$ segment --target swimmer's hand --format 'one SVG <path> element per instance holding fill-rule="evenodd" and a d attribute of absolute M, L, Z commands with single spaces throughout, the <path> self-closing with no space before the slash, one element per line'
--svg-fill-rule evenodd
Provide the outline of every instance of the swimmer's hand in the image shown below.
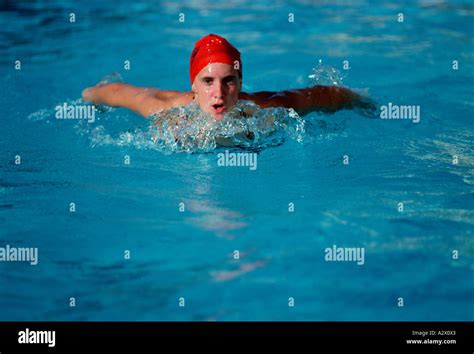
<path fill-rule="evenodd" d="M 370 118 L 376 118 L 378 115 L 378 109 L 375 101 L 368 97 L 357 95 L 352 102 L 352 108 L 362 115 L 367 117 Z"/>
<path fill-rule="evenodd" d="M 82 97 L 83 101 L 88 102 L 99 104 L 105 104 L 113 106 L 113 99 L 114 94 L 120 89 L 120 85 L 113 83 L 109 84 L 101 82 L 95 86 L 87 88 L 82 91 Z"/>

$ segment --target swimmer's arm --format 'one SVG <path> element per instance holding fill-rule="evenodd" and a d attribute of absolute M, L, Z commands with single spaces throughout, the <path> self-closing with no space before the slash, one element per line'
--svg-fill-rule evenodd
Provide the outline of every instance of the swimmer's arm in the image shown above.
<path fill-rule="evenodd" d="M 123 83 L 111 83 L 109 84 L 102 84 L 85 89 L 82 93 L 83 100 L 97 104 L 103 104 L 114 107 L 124 107 L 130 109 L 143 116 L 147 117 L 161 110 L 171 108 L 175 105 L 181 103 L 176 98 L 181 94 L 177 91 L 168 91 L 149 88 L 137 87 Z"/>
<path fill-rule="evenodd" d="M 251 100 L 263 108 L 274 107 L 280 107 L 293 108 L 298 114 L 303 115 L 316 111 L 331 113 L 344 109 L 361 108 L 371 110 L 376 110 L 374 104 L 369 100 L 346 88 L 334 86 L 321 86 L 319 85 L 308 88 L 289 90 L 277 92 L 271 92 L 265 91 L 251 94 L 241 93 L 240 98 Z"/>

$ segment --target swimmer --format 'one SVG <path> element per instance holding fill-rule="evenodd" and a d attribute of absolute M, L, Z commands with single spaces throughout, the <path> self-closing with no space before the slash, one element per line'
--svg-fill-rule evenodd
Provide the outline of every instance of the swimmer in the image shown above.
<path fill-rule="evenodd" d="M 150 88 L 137 87 L 123 83 L 106 83 L 85 89 L 82 93 L 83 100 L 97 104 L 103 104 L 114 107 L 125 107 L 145 117 L 149 117 L 163 110 L 184 106 L 194 101 L 198 104 L 201 110 L 208 113 L 216 120 L 222 120 L 225 113 L 232 109 L 239 100 L 250 100 L 262 108 L 277 107 L 293 108 L 298 114 L 302 116 L 314 111 L 332 113 L 339 110 L 359 108 L 373 111 L 375 107 L 371 101 L 346 88 L 334 86 L 325 86 L 317 85 L 312 87 L 274 92 L 266 91 L 251 93 L 242 92 L 242 65 L 240 52 L 223 37 L 213 34 L 209 34 L 196 42 L 190 58 L 190 75 L 191 91 L 183 92 Z"/>

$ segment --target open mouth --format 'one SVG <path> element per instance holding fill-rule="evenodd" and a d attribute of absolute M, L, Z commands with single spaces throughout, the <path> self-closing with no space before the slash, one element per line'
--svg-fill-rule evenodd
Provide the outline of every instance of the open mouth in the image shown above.
<path fill-rule="evenodd" d="M 222 113 L 225 109 L 226 108 L 224 104 L 222 103 L 212 104 L 213 110 L 217 113 Z"/>

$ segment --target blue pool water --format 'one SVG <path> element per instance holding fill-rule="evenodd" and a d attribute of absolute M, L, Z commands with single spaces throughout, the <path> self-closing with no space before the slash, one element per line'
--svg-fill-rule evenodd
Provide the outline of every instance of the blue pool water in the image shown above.
<path fill-rule="evenodd" d="M 474 265 L 473 41 L 474 8 L 471 1 L 407 1 L 403 3 L 360 1 L 318 2 L 307 1 L 231 2 L 199 1 L 177 3 L 152 1 L 39 2 L 2 2 L 0 16 L 0 97 L 2 137 L 0 141 L 0 247 L 38 247 L 39 261 L 35 266 L 25 262 L 0 262 L 0 320 L 299 320 L 322 321 L 474 320 Z M 351 110 L 329 115 L 306 115 L 302 142 L 283 134 L 282 141 L 258 149 L 258 169 L 217 166 L 219 147 L 208 151 L 172 152 L 156 148 L 147 139 L 151 122 L 121 108 L 99 113 L 94 123 L 55 119 L 54 107 L 78 100 L 82 90 L 117 71 L 127 84 L 189 91 L 189 56 L 194 42 L 207 33 L 217 33 L 229 39 L 242 53 L 245 92 L 310 86 L 321 58 L 323 65 L 316 78 L 327 81 L 334 67 L 344 85 L 368 94 L 379 104 L 419 105 L 421 121 L 372 119 Z M 364 248 L 364 264 L 325 261 L 325 249 L 335 246 Z M 15 60 L 21 60 L 21 70 L 15 70 Z M 130 61 L 130 70 L 124 70 L 124 60 Z"/>

